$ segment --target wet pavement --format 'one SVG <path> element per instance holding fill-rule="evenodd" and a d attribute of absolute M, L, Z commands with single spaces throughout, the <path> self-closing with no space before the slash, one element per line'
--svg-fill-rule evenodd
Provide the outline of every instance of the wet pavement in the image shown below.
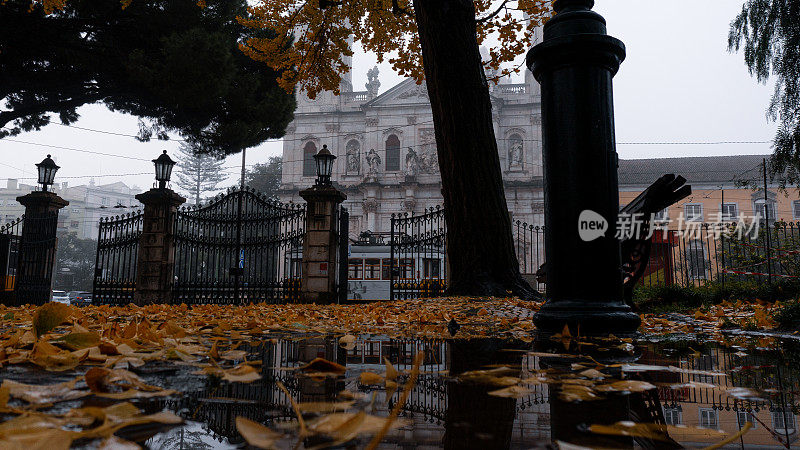
<path fill-rule="evenodd" d="M 170 409 L 186 420 L 183 425 L 136 426 L 123 429 L 117 435 L 152 449 L 242 448 L 247 445 L 237 430 L 236 417 L 245 417 L 284 434 L 274 445 L 279 448 L 315 448 L 333 444 L 337 448 L 365 448 L 375 432 L 366 432 L 341 443 L 342 429 L 321 427 L 319 420 L 362 411 L 371 416 L 386 417 L 401 397 L 415 358 L 423 354 L 420 374 L 399 411 L 399 418 L 377 448 L 558 448 L 571 448 L 567 444 L 596 448 L 700 448 L 731 439 L 725 448 L 787 448 L 787 442 L 793 447 L 798 437 L 796 400 L 800 367 L 800 342 L 763 337 L 734 337 L 735 341 L 711 342 L 701 336 L 690 339 L 662 337 L 652 339 L 583 341 L 561 337 L 531 342 L 490 339 L 448 340 L 399 339 L 365 334 L 340 341 L 341 336 L 307 336 L 282 334 L 240 346 L 243 358 L 257 367 L 260 378 L 249 383 L 223 381 L 218 376 L 197 374 L 197 364 L 152 361 L 143 366 L 130 368 L 150 384 L 183 392 L 169 397 L 130 400 L 147 414 Z M 90 397 L 59 403 L 46 412 L 56 413 L 79 407 L 111 405 L 113 401 Z M 36 384 L 37 371 L 22 366 L 2 368 L 2 378 Z M 344 366 L 344 373 L 297 370 L 317 357 Z M 304 421 L 316 430 L 299 439 L 297 417 L 287 393 L 304 408 Z M 77 373 L 46 374 L 48 384 L 73 378 Z M 95 448 L 100 440 L 74 442 L 78 447 Z"/>

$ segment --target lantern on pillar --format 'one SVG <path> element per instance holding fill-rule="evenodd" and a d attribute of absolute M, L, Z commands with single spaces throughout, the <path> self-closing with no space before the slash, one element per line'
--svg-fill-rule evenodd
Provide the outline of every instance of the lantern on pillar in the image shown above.
<path fill-rule="evenodd" d="M 152 160 L 155 166 L 155 175 L 156 179 L 159 183 L 159 188 L 163 189 L 170 180 L 172 169 L 176 162 L 169 157 L 165 149 L 162 154 L 156 159 Z"/>
<path fill-rule="evenodd" d="M 318 153 L 313 156 L 316 164 L 317 179 L 315 184 L 322 186 L 331 186 L 331 178 L 333 166 L 333 162 L 337 157 L 328 150 L 327 145 L 323 145 L 323 148 Z"/>
<path fill-rule="evenodd" d="M 46 192 L 49 185 L 53 185 L 55 175 L 60 166 L 56 165 L 49 153 L 46 158 L 40 163 L 36 164 L 38 172 L 38 183 L 42 185 L 42 190 Z"/>

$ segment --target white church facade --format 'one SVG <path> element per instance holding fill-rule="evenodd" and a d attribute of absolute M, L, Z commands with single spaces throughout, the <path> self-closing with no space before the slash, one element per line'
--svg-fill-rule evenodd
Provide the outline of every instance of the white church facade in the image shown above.
<path fill-rule="evenodd" d="M 363 231 L 389 232 L 391 215 L 399 213 L 422 214 L 426 209 L 443 204 L 432 114 L 426 87 L 409 78 L 379 94 L 378 68 L 368 71 L 367 91 L 353 91 L 349 76 L 342 81 L 341 96 L 324 91 L 313 100 L 298 94 L 298 105 L 293 122 L 289 125 L 283 143 L 283 170 L 280 199 L 284 202 L 302 202 L 298 192 L 312 185 L 315 179 L 313 156 L 324 144 L 337 157 L 332 176 L 333 184 L 348 196 L 344 204 L 350 214 L 350 234 L 353 238 Z M 508 206 L 513 220 L 543 226 L 544 203 L 543 199 L 540 97 L 539 84 L 526 72 L 525 83 L 489 83 L 494 125 Z"/>

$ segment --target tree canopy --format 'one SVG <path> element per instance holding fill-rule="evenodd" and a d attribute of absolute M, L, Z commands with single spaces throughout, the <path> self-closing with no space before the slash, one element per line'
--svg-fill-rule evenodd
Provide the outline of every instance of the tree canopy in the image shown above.
<path fill-rule="evenodd" d="M 743 50 L 744 60 L 751 74 L 760 82 L 766 82 L 771 76 L 775 76 L 775 90 L 768 109 L 768 116 L 772 119 L 780 122 L 774 141 L 774 152 L 771 159 L 770 170 L 773 175 L 782 175 L 782 183 L 800 184 L 800 0 L 747 0 L 741 12 L 731 23 L 728 45 L 731 51 Z"/>
<path fill-rule="evenodd" d="M 313 99 L 322 89 L 338 93 L 341 76 L 347 69 L 342 57 L 354 54 L 346 41 L 351 33 L 367 52 L 375 52 L 380 63 L 386 58 L 400 75 L 415 78 L 419 84 L 424 78 L 422 52 L 414 7 L 409 0 L 344 0 L 339 2 L 328 0 L 311 1 L 303 0 L 258 0 L 249 10 L 249 14 L 240 21 L 245 25 L 253 28 L 276 31 L 273 35 L 248 38 L 241 46 L 245 53 L 281 72 L 279 83 L 287 89 L 292 89 L 297 85 Z M 475 0 L 474 4 L 478 43 L 488 42 L 487 38 L 494 37 L 497 42 L 489 47 L 490 59 L 485 62 L 486 68 L 497 72 L 496 78 L 519 71 L 521 67 L 500 67 L 526 52 L 535 29 L 551 15 L 550 0 Z"/>
<path fill-rule="evenodd" d="M 246 13 L 246 0 L 207 0 L 199 6 L 192 0 L 142 0 L 115 2 L 84 0 L 7 0 L 0 3 L 0 99 L 5 103 L 0 109 L 0 138 L 40 128 L 50 123 L 52 114 L 57 114 L 62 122 L 68 124 L 78 120 L 77 107 L 101 101 L 112 110 L 135 115 L 145 120 L 144 139 L 154 132 L 161 138 L 168 132 L 176 132 L 196 148 L 208 153 L 228 154 L 259 144 L 267 139 L 282 137 L 286 126 L 292 119 L 295 106 L 294 95 L 279 87 L 276 82 L 284 69 L 273 70 L 239 52 L 239 44 L 250 39 L 268 39 L 275 34 L 266 28 L 255 29 L 241 25 L 236 18 Z"/>

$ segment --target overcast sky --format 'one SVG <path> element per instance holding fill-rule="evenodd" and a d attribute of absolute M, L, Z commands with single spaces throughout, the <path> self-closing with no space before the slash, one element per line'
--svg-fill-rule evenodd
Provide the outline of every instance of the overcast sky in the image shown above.
<path fill-rule="evenodd" d="M 669 2 L 649 0 L 597 0 L 595 9 L 607 19 L 609 34 L 623 40 L 627 48 L 627 57 L 614 81 L 617 141 L 620 158 L 635 158 L 740 154 L 769 154 L 770 143 L 705 145 L 622 145 L 627 142 L 680 142 L 771 141 L 776 126 L 766 120 L 765 111 L 772 92 L 772 87 L 757 84 L 744 65 L 742 55 L 727 53 L 727 36 L 730 22 L 742 7 L 743 0 L 674 0 Z M 35 165 L 50 152 L 61 167 L 56 181 L 69 181 L 70 185 L 86 184 L 93 176 L 97 184 L 118 181 L 148 189 L 153 181 L 151 160 L 164 148 L 171 152 L 180 144 L 176 141 L 140 143 L 131 137 L 93 132 L 52 124 L 42 130 L 0 140 L 0 186 L 4 186 L 6 178 L 22 178 L 22 182 L 35 183 Z M 101 104 L 79 108 L 81 118 L 74 126 L 133 136 L 138 130 L 136 117 L 108 112 Z M 353 80 L 354 90 L 365 90 L 366 71 L 375 64 L 375 56 L 357 52 L 354 62 Z M 247 151 L 247 165 L 265 161 L 283 150 L 281 142 L 269 142 Z M 387 63 L 380 66 L 381 93 L 401 81 Z M 238 174 L 241 155 L 233 155 L 225 161 L 233 184 Z M 73 149 L 49 148 L 43 145 L 66 147 Z"/>

